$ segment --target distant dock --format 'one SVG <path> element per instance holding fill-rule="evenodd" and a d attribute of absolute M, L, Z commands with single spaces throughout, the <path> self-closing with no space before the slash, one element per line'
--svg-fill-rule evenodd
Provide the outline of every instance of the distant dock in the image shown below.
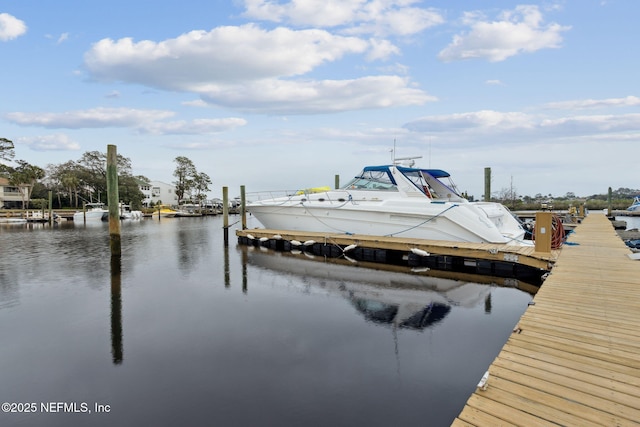
<path fill-rule="evenodd" d="M 606 216 L 600 213 L 590 213 L 568 239 L 577 245 L 564 246 L 550 275 L 545 281 L 500 353 L 489 368 L 484 390 L 478 386 L 452 426 L 545 426 L 549 425 L 584 426 L 623 426 L 640 425 L 640 262 L 629 258 L 631 252 L 618 236 Z"/>

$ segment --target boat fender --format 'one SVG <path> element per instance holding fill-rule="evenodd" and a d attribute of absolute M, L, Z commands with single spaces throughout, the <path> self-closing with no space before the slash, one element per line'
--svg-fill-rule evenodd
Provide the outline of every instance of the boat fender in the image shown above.
<path fill-rule="evenodd" d="M 282 236 L 278 234 L 277 234 L 272 237 L 272 238 L 276 240 L 281 240 L 282 238 Z"/>
<path fill-rule="evenodd" d="M 352 263 L 357 264 L 358 261 L 345 255 L 344 254 L 344 258 L 348 261 Z"/>
<path fill-rule="evenodd" d="M 484 391 L 485 390 L 486 390 L 488 386 L 489 372 L 490 371 L 486 371 L 479 383 L 478 382 L 477 388 L 478 388 Z"/>
<path fill-rule="evenodd" d="M 258 240 L 261 242 L 264 242 L 268 240 L 270 240 L 266 237 L 262 237 Z"/>
<path fill-rule="evenodd" d="M 304 246 L 310 246 L 316 243 L 314 240 L 308 240 L 303 243 Z"/>
<path fill-rule="evenodd" d="M 251 240 L 253 240 L 256 238 L 251 234 L 247 234 L 246 237 Z"/>
<path fill-rule="evenodd" d="M 292 240 L 290 241 L 291 245 L 296 246 L 300 246 L 302 243 L 300 241 L 294 240 Z"/>
<path fill-rule="evenodd" d="M 430 255 L 428 252 L 418 248 L 411 248 L 411 252 L 417 255 L 425 257 Z"/>
<path fill-rule="evenodd" d="M 350 244 L 343 249 L 343 253 L 354 249 L 359 245 L 355 244 Z"/>

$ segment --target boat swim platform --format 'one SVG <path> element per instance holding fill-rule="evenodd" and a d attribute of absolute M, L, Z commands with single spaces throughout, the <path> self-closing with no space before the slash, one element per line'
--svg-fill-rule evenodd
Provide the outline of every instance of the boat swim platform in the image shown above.
<path fill-rule="evenodd" d="M 499 354 L 489 368 L 484 390 L 481 381 L 452 425 L 456 427 L 469 426 L 640 426 L 640 262 L 630 259 L 631 251 L 617 235 L 609 219 L 602 213 L 590 213 L 569 238 L 575 245 L 563 247 L 551 273 L 540 288 Z"/>
<path fill-rule="evenodd" d="M 552 250 L 548 253 L 536 252 L 534 246 L 504 245 L 498 244 L 457 242 L 355 234 L 279 230 L 254 228 L 235 231 L 239 244 L 261 246 L 277 250 L 303 250 L 315 255 L 323 255 L 329 257 L 345 256 L 360 261 L 407 265 L 411 267 L 425 267 L 441 270 L 456 270 L 479 274 L 518 278 L 518 276 L 533 284 L 528 276 L 533 275 L 539 280 L 542 275 L 550 270 L 561 250 Z"/>

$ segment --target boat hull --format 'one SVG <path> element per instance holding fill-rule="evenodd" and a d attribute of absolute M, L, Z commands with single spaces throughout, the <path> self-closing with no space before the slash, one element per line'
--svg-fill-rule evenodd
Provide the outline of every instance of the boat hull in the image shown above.
<path fill-rule="evenodd" d="M 508 218 L 502 217 L 501 221 L 513 221 L 510 232 L 505 236 L 494 224 L 485 211 L 471 203 L 462 204 L 450 203 L 398 203 L 395 207 L 392 202 L 367 204 L 363 203 L 353 204 L 347 203 L 340 207 L 332 208 L 313 206 L 302 203 L 285 205 L 251 204 L 246 207 L 265 228 L 287 230 L 405 237 L 434 240 L 499 243 L 503 244 L 516 243 L 523 244 L 525 231 L 518 225 L 516 220 L 507 213 Z"/>
<path fill-rule="evenodd" d="M 108 220 L 108 210 L 102 211 L 87 211 L 86 214 L 82 212 L 78 212 L 74 213 L 73 217 L 73 221 L 76 222 L 88 221 L 103 221 Z"/>

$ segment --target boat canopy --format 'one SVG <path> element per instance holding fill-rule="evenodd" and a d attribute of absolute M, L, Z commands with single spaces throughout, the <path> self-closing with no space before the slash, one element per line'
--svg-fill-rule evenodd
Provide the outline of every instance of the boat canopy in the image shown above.
<path fill-rule="evenodd" d="M 430 198 L 435 199 L 446 199 L 450 201 L 463 201 L 463 198 L 457 192 L 448 172 L 438 169 L 425 169 L 400 166 L 394 166 L 401 174 L 409 180 L 421 191 Z M 398 191 L 396 178 L 391 171 L 391 165 L 382 165 L 380 166 L 367 166 L 351 181 L 343 188 L 346 189 L 356 189 L 381 191 Z M 449 186 L 440 181 L 440 178 L 448 178 Z"/>
<path fill-rule="evenodd" d="M 409 173 L 416 173 L 420 172 L 428 174 L 436 178 L 443 178 L 450 177 L 450 174 L 448 172 L 438 169 L 425 169 L 415 168 L 400 166 L 395 166 L 397 170 L 406 175 Z M 380 166 L 366 166 L 360 174 L 355 178 L 361 178 L 365 172 L 384 172 L 388 175 L 391 182 L 396 183 L 389 169 L 392 165 L 384 165 Z"/>

